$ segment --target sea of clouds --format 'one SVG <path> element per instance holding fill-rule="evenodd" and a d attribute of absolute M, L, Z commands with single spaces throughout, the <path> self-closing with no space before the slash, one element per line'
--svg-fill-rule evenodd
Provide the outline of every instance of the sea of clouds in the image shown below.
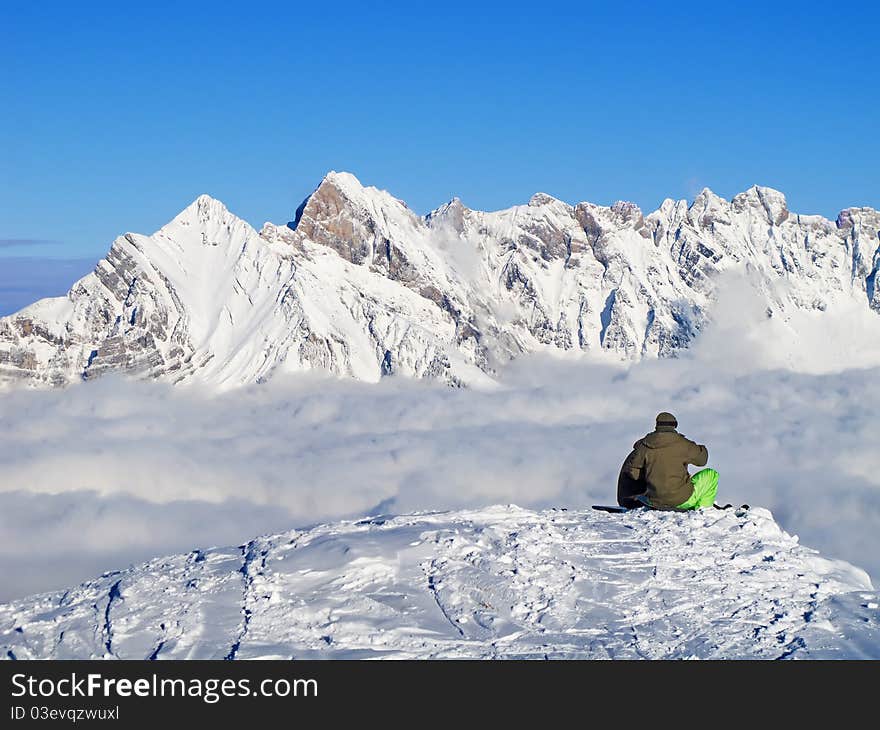
<path fill-rule="evenodd" d="M 158 555 L 245 541 L 254 536 L 339 518 L 512 503 L 527 507 L 585 508 L 594 503 L 614 503 L 618 469 L 634 442 L 652 428 L 655 413 L 670 409 L 679 419 L 681 433 L 709 447 L 710 465 L 721 473 L 719 501 L 767 506 L 784 528 L 828 557 L 845 559 L 880 577 L 880 454 L 877 416 L 880 411 L 880 367 L 852 367 L 869 363 L 867 342 L 880 342 L 875 321 L 849 312 L 832 326 L 828 315 L 792 332 L 766 320 L 741 291 L 725 295 L 715 322 L 683 357 L 626 365 L 544 355 L 521 359 L 507 367 L 492 390 L 463 390 L 391 377 L 377 385 L 313 376 L 290 378 L 218 394 L 203 389 L 108 378 L 58 391 L 17 391 L 0 394 L 0 561 L 5 565 L 0 601 L 60 587 Z M 806 343 L 810 354 L 797 351 L 797 342 Z"/>

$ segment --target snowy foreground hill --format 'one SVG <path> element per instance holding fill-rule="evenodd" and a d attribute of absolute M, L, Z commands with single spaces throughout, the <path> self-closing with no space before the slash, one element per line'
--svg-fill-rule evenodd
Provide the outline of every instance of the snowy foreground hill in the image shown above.
<path fill-rule="evenodd" d="M 42 300 L 0 321 L 0 385 L 59 386 L 111 372 L 227 387 L 263 381 L 279 373 L 315 370 L 372 382 L 394 373 L 458 385 L 488 383 L 501 365 L 522 354 L 544 350 L 607 353 L 624 361 L 669 355 L 689 345 L 712 319 L 721 273 L 747 276 L 758 293 L 759 309 L 797 339 L 804 322 L 843 312 L 848 322 L 880 314 L 880 212 L 866 207 L 843 209 L 834 222 L 819 216 L 792 213 L 782 193 L 758 185 L 726 201 L 705 188 L 691 203 L 668 199 L 647 216 L 633 203 L 571 205 L 540 192 L 525 204 L 494 212 L 471 210 L 456 199 L 423 217 L 386 192 L 363 185 L 350 173 L 329 173 L 286 225 L 265 224 L 259 232 L 209 196 L 202 196 L 153 235 L 120 235 L 92 273 L 74 284 L 67 296 Z"/>
<path fill-rule="evenodd" d="M 781 530 L 767 510 L 679 513 L 640 512 L 623 515 L 557 510 L 534 512 L 512 506 L 341 522 L 257 539 L 238 548 L 199 550 L 107 574 L 71 590 L 32 597 L 0 607 L 0 647 L 7 658 L 233 659 L 284 658 L 880 658 L 880 601 L 865 572 L 846 563 L 824 559 Z"/>

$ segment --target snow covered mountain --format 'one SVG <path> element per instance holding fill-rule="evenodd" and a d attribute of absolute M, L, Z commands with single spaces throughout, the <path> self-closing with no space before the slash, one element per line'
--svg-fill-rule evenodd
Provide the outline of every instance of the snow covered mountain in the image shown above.
<path fill-rule="evenodd" d="M 62 593 L 40 595 L 0 606 L 0 652 L 8 658 L 232 659 L 271 658 L 880 658 L 880 600 L 865 572 L 846 563 L 824 559 L 781 530 L 766 510 L 682 513 L 640 512 L 619 515 L 559 510 L 533 512 L 510 506 L 473 511 L 421 514 L 338 523 L 256 539 L 238 548 L 198 550 L 110 573 Z"/>
<path fill-rule="evenodd" d="M 820 312 L 841 303 L 880 313 L 880 212 L 866 207 L 843 210 L 835 221 L 790 213 L 782 193 L 756 186 L 726 202 L 706 189 L 692 202 L 667 200 L 647 217 L 632 203 L 570 205 L 539 192 L 527 204 L 496 212 L 471 211 L 456 199 L 422 218 L 386 192 L 361 185 L 351 174 L 330 172 L 285 227 L 267 223 L 259 233 L 211 197 L 202 196 L 151 237 L 128 233 L 116 240 L 107 256 L 64 297 L 42 300 L 0 321 L 0 383 L 57 386 L 115 371 L 179 381 L 201 381 L 227 387 L 264 380 L 279 372 L 319 370 L 373 382 L 390 373 L 433 378 L 456 385 L 488 381 L 498 365 L 521 354 L 543 349 L 607 351 L 629 360 L 668 355 L 690 343 L 710 316 L 720 271 L 746 271 L 765 295 L 768 316 L 794 311 Z"/>

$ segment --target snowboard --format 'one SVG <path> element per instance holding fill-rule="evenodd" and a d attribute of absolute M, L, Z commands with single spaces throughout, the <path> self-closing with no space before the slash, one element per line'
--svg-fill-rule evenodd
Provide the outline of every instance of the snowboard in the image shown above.
<path fill-rule="evenodd" d="M 631 511 L 629 508 L 613 505 L 592 505 L 592 509 L 599 511 L 616 514 L 625 513 Z M 734 510 L 737 515 L 743 514 L 750 509 L 748 504 L 744 504 Z M 713 507 L 719 510 L 726 510 L 734 507 L 729 503 L 725 505 L 714 504 Z M 693 510 L 681 510 L 673 508 L 669 508 L 663 511 L 680 511 L 684 512 Z"/>
<path fill-rule="evenodd" d="M 592 509 L 605 512 L 612 513 L 624 513 L 630 510 L 627 508 L 615 505 L 592 505 Z"/>

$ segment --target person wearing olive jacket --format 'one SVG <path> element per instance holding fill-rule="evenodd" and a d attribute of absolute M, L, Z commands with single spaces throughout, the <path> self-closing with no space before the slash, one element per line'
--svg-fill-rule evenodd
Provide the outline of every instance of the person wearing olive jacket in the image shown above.
<path fill-rule="evenodd" d="M 671 413 L 663 412 L 656 417 L 656 429 L 635 443 L 632 451 L 623 463 L 618 482 L 618 502 L 621 506 L 630 508 L 647 506 L 658 509 L 673 509 L 686 510 L 712 506 L 716 498 L 719 478 L 718 472 L 710 468 L 703 469 L 690 476 L 687 465 L 705 466 L 708 460 L 708 452 L 706 446 L 695 443 L 677 432 L 678 421 Z"/>

